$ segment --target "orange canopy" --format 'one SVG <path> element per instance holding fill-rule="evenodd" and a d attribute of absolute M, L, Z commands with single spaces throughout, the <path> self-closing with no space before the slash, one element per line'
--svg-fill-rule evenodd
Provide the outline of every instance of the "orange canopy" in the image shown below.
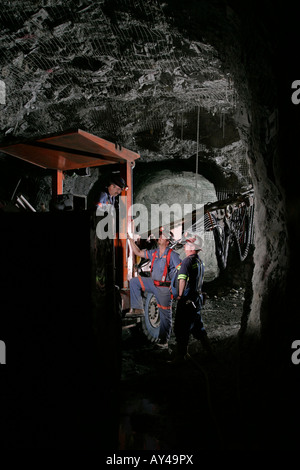
<path fill-rule="evenodd" d="M 7 146 L 0 147 L 0 151 L 34 164 L 43 168 L 64 171 L 96 166 L 118 163 L 132 162 L 141 156 L 140 155 L 125 148 L 79 129 L 79 130 L 67 132 L 21 143 L 12 144 Z"/>

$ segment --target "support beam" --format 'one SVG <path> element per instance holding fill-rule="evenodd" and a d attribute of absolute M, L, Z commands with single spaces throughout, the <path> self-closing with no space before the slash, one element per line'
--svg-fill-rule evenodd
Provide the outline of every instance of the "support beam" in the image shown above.
<path fill-rule="evenodd" d="M 52 178 L 52 196 L 54 199 L 57 195 L 62 194 L 63 194 L 63 182 L 64 176 L 63 171 L 59 170 L 56 170 L 53 175 Z"/>

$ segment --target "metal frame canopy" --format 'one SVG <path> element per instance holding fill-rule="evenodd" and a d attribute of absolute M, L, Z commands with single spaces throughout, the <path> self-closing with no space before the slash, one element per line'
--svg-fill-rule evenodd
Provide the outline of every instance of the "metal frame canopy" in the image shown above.
<path fill-rule="evenodd" d="M 132 180 L 132 172 L 136 159 L 140 158 L 140 155 L 121 146 L 79 129 L 65 132 L 58 134 L 46 136 L 24 142 L 15 143 L 5 146 L 0 146 L 0 151 L 46 169 L 53 170 L 52 181 L 52 196 L 55 197 L 63 192 L 63 187 L 64 171 L 73 170 L 90 167 L 113 164 L 119 164 L 120 174 L 125 178 L 128 188 L 122 191 L 122 195 L 126 195 L 127 213 L 128 214 L 133 201 Z M 128 252 L 127 240 L 117 237 L 114 241 L 115 246 L 121 248 L 121 252 L 119 255 L 119 262 L 122 267 L 123 275 L 123 287 L 128 287 L 128 281 L 132 277 L 133 265 L 133 254 Z M 132 217 L 128 217 L 127 221 L 127 225 L 122 228 L 124 232 L 131 231 Z"/>
<path fill-rule="evenodd" d="M 118 163 L 133 162 L 141 156 L 134 152 L 82 130 L 78 129 L 79 130 L 66 132 L 60 134 L 52 135 L 21 143 L 17 143 L 6 146 L 0 147 L 0 151 L 21 159 L 43 168 L 61 171 L 73 170 L 83 168 Z"/>

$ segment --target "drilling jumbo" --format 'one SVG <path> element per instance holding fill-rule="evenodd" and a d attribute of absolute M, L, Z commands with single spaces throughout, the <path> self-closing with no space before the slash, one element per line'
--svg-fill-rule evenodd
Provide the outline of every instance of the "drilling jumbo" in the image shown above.
<path fill-rule="evenodd" d="M 133 170 L 140 155 L 119 145 L 108 141 L 79 129 L 80 130 L 66 132 L 0 147 L 0 151 L 51 172 L 52 176 L 52 207 L 62 207 L 62 217 L 68 218 L 66 209 L 71 209 L 72 213 L 87 212 L 86 195 L 72 195 L 71 207 L 67 208 L 66 201 L 70 201 L 70 194 L 64 194 L 64 173 L 72 170 L 81 171 L 98 166 L 101 172 L 110 171 L 118 172 L 128 185 L 120 193 L 118 211 L 111 216 L 102 208 L 100 212 L 96 206 L 87 220 L 91 230 L 92 283 L 98 293 L 98 304 L 103 308 L 104 298 L 108 309 L 112 309 L 120 317 L 122 329 L 138 328 L 151 342 L 157 342 L 159 331 L 159 314 L 156 300 L 152 293 L 144 293 L 144 316 L 136 318 L 125 317 L 130 308 L 130 295 L 129 282 L 132 277 L 138 275 L 149 276 L 149 262 L 136 258 L 129 245 L 126 233 L 134 234 L 134 222 L 131 213 L 133 202 Z M 243 193 L 235 194 L 224 200 L 205 205 L 204 210 L 190 214 L 190 229 L 199 222 L 199 218 L 204 217 L 204 231 L 213 231 L 217 261 L 220 270 L 225 269 L 230 241 L 235 238 L 242 260 L 246 258 L 253 234 L 253 210 L 254 198 L 252 188 Z M 36 213 L 35 209 L 25 196 L 15 190 L 11 201 L 18 210 Z M 182 246 L 179 239 L 170 247 L 176 250 Z M 144 240 L 153 235 L 149 232 L 143 236 Z M 175 223 L 183 227 L 183 219 Z M 188 215 L 184 220 L 185 228 L 188 221 Z M 107 222 L 110 227 L 102 232 Z M 175 229 L 174 223 L 167 229 Z"/>

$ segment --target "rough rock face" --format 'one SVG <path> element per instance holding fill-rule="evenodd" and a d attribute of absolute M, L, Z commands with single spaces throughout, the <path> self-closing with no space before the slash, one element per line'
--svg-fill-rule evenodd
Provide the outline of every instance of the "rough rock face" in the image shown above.
<path fill-rule="evenodd" d="M 287 261 L 285 190 L 281 172 L 283 158 L 278 150 L 278 108 L 275 58 L 278 45 L 275 32 L 279 11 L 268 7 L 267 2 L 246 4 L 218 1 L 164 1 L 102 0 L 95 2 L 88 0 L 44 0 L 40 2 L 3 0 L 1 12 L 1 86 L 5 85 L 5 100 L 1 97 L 0 133 L 2 143 L 77 128 L 81 128 L 111 141 L 115 141 L 141 154 L 141 160 L 134 169 L 138 179 L 140 165 L 153 162 L 187 163 L 186 171 L 197 171 L 190 169 L 191 157 L 198 163 L 198 172 L 204 175 L 217 187 L 241 187 L 252 181 L 256 193 L 255 240 L 253 287 L 254 296 L 248 323 L 258 332 L 270 323 L 270 301 L 275 295 L 284 298 Z M 7 165 L 7 158 L 1 157 L 1 166 Z"/>
<path fill-rule="evenodd" d="M 2 107 L 1 122 L 2 140 L 10 138 L 25 138 L 57 132 L 72 128 L 81 128 L 140 152 L 144 159 L 158 159 L 178 156 L 182 158 L 201 151 L 206 159 L 211 152 L 228 159 L 226 146 L 240 141 L 234 117 L 237 106 L 237 97 L 234 86 L 229 74 L 223 72 L 216 50 L 210 45 L 196 38 L 192 40 L 173 26 L 166 5 L 158 2 L 148 2 L 104 1 L 96 2 L 85 1 L 43 2 L 38 8 L 35 2 L 27 2 L 24 8 L 22 2 L 3 2 L 2 21 L 5 27 L 2 37 L 1 77 L 6 87 L 6 104 Z M 245 150 L 240 148 L 235 152 L 245 160 Z"/>

